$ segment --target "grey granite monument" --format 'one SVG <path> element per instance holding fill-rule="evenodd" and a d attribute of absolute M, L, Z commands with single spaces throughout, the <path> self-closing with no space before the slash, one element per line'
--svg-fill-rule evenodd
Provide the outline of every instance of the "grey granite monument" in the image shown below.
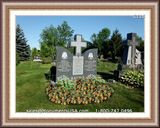
<path fill-rule="evenodd" d="M 78 34 L 79 35 L 75 35 L 75 38 L 73 42 L 71 42 L 71 46 L 75 47 L 76 51 L 74 56 L 72 53 L 71 53 L 66 49 L 62 47 L 56 47 L 56 58 L 57 62 L 56 67 L 56 81 L 64 77 L 64 76 L 69 78 L 72 79 L 80 78 L 89 76 L 90 75 L 96 75 L 97 73 L 96 69 L 97 63 L 97 49 L 90 49 L 85 52 L 82 55 L 81 53 L 81 49 L 82 47 L 86 47 L 86 42 L 83 42 L 82 40 L 82 36 Z"/>
<path fill-rule="evenodd" d="M 87 51 L 83 53 L 84 59 L 84 75 L 85 77 L 89 75 L 96 75 L 97 73 L 96 66 L 97 68 L 97 51 L 98 53 L 97 49 L 89 49 L 91 50 L 87 50 Z"/>
<path fill-rule="evenodd" d="M 138 59 L 142 57 L 140 57 L 140 53 L 136 48 L 136 47 L 138 44 L 138 42 L 136 40 L 136 33 L 128 33 L 127 35 L 127 39 L 124 43 L 124 47 L 123 58 L 123 63 L 124 65 L 128 65 L 132 67 L 134 67 L 139 64 L 142 64 L 141 59 Z"/>
<path fill-rule="evenodd" d="M 57 60 L 56 65 L 56 81 L 60 79 L 64 76 L 66 76 L 70 78 L 72 75 L 72 69 L 73 63 L 72 65 L 73 60 L 73 56 L 72 53 L 71 53 L 66 49 L 62 47 L 56 47 L 56 62 Z"/>

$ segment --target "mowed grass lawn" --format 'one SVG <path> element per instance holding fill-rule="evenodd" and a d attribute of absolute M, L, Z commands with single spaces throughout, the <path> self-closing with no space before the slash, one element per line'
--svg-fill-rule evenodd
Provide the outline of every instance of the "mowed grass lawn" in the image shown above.
<path fill-rule="evenodd" d="M 102 103 L 97 104 L 79 105 L 62 105 L 54 104 L 50 102 L 46 94 L 45 90 L 48 83 L 44 76 L 44 73 L 47 72 L 52 65 L 50 64 L 42 64 L 29 61 L 31 62 L 22 62 L 17 66 L 16 67 L 16 111 L 19 112 L 25 112 L 28 110 L 41 110 L 39 109 L 48 110 L 61 110 L 68 109 L 66 110 L 72 109 L 81 110 L 81 109 L 90 111 L 91 112 L 95 112 L 100 110 L 103 109 L 111 111 L 114 109 L 116 109 L 119 111 L 127 110 L 128 109 L 134 112 L 143 112 L 144 110 L 144 93 L 143 89 L 134 89 L 128 88 L 124 85 L 118 82 L 116 83 L 108 83 L 108 85 L 112 87 L 114 91 L 113 95 L 106 101 Z M 99 62 L 97 66 L 97 72 L 105 78 L 105 75 L 112 76 L 114 69 L 116 69 L 116 64 L 114 64 L 110 62 Z"/>

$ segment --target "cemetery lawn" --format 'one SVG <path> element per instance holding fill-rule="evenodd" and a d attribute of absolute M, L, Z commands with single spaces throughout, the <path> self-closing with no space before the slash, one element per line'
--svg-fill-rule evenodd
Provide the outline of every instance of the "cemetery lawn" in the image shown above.
<path fill-rule="evenodd" d="M 114 110 L 118 112 L 119 111 L 123 111 L 121 112 L 127 111 L 128 108 L 130 110 L 128 111 L 139 112 L 144 112 L 144 90 L 139 88 L 136 88 L 132 89 L 118 82 L 114 83 L 108 83 L 108 85 L 112 87 L 114 89 L 114 93 L 113 94 L 108 100 L 98 104 L 78 105 L 64 105 L 54 104 L 50 102 L 46 94 L 45 90 L 48 83 L 44 76 L 44 73 L 48 71 L 51 66 L 51 64 L 42 64 L 34 62 L 28 61 L 30 62 L 22 62 L 17 66 L 16 67 L 16 111 L 19 112 L 24 112 L 32 110 L 62 110 L 66 109 L 67 110 L 73 109 L 78 111 L 83 109 L 83 110 L 91 112 L 95 112 L 98 110 L 102 109 L 112 111 Z M 97 69 L 97 73 L 103 77 L 105 79 L 109 79 L 113 78 L 113 71 L 116 69 L 117 65 L 113 63 L 109 62 L 98 62 Z"/>

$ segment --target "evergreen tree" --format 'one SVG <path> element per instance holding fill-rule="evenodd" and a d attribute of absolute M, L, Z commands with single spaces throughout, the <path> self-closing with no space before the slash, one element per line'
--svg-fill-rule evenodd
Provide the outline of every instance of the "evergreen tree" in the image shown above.
<path fill-rule="evenodd" d="M 112 56 L 112 58 L 114 61 L 116 56 L 121 57 L 123 53 L 122 50 L 123 52 L 122 47 L 123 49 L 122 42 L 122 37 L 118 30 L 116 29 L 113 33 L 110 40 L 110 47 L 112 48 L 110 48 Z"/>
<path fill-rule="evenodd" d="M 139 51 L 144 52 L 144 41 L 141 37 L 137 35 L 136 38 L 137 43 L 138 41 L 138 46 L 136 47 Z"/>
<path fill-rule="evenodd" d="M 17 66 L 20 62 L 20 58 L 18 53 L 16 51 L 16 64 Z"/>
<path fill-rule="evenodd" d="M 16 28 L 16 54 L 20 55 L 19 56 L 19 60 L 22 61 L 29 60 L 30 58 L 30 47 L 31 46 L 27 45 L 27 41 L 25 37 L 24 33 L 21 27 L 19 26 L 21 25 L 17 25 Z"/>

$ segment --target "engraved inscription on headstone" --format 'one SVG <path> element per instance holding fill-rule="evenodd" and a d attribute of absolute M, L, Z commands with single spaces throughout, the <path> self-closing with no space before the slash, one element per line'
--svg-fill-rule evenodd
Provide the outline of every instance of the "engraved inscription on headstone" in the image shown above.
<path fill-rule="evenodd" d="M 69 79 L 72 75 L 72 67 L 73 55 L 66 49 L 62 47 L 56 47 L 56 55 L 57 53 L 56 58 L 57 62 L 56 67 L 56 78 L 57 80 L 62 77 L 65 76 L 69 77 Z"/>
<path fill-rule="evenodd" d="M 84 62 L 83 59 L 85 59 L 81 56 L 77 57 L 79 56 L 73 56 L 73 75 L 83 75 L 83 68 Z"/>
<path fill-rule="evenodd" d="M 84 76 L 92 75 L 96 75 L 97 74 L 96 70 L 97 62 L 97 49 L 89 49 L 91 50 L 87 50 L 87 51 L 83 53 L 84 59 Z"/>
<path fill-rule="evenodd" d="M 57 70 L 60 72 L 67 72 L 71 71 L 71 66 L 70 62 L 69 62 L 66 60 L 62 60 L 59 62 L 57 62 Z"/>

